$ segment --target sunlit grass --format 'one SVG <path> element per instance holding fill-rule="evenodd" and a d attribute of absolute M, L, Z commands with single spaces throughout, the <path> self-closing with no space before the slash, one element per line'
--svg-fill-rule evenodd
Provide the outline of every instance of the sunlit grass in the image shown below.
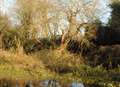
<path fill-rule="evenodd" d="M 46 68 L 45 68 L 43 63 L 41 62 L 43 61 L 37 60 L 37 59 L 30 56 L 24 55 L 26 54 L 21 54 L 13 53 L 6 51 L 0 51 L 0 77 L 16 78 L 31 79 L 43 79 L 48 78 L 53 74 Z"/>
<path fill-rule="evenodd" d="M 18 53 L 14 53 L 7 51 L 0 51 L 0 77 L 3 78 L 9 78 L 18 79 L 31 80 L 35 79 L 36 80 L 41 80 L 54 79 L 60 81 L 66 82 L 71 82 L 75 81 L 82 82 L 89 84 L 93 84 L 108 85 L 112 84 L 113 85 L 119 85 L 115 82 L 119 81 L 120 78 L 115 76 L 120 74 L 120 69 L 107 70 L 103 67 L 101 66 L 91 67 L 84 64 L 84 62 L 81 57 L 74 54 L 69 53 L 68 51 L 64 50 L 62 54 L 59 50 L 59 49 L 54 50 L 48 49 L 44 50 L 42 50 L 39 52 L 29 55 L 24 54 L 19 52 Z"/>

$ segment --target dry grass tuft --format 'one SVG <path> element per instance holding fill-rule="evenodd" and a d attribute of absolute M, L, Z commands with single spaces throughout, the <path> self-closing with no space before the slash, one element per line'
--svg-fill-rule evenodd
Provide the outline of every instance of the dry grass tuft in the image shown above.
<path fill-rule="evenodd" d="M 39 59 L 33 57 L 29 55 L 29 56 L 25 54 L 15 53 L 8 51 L 6 51 L 0 50 L 0 76 L 5 77 L 7 77 L 5 76 L 12 78 L 10 77 L 18 78 L 22 78 L 26 79 L 24 78 L 35 79 L 42 79 L 48 78 L 53 75 L 52 74 L 47 68 L 46 69 L 43 63 L 41 62 L 43 61 L 37 60 Z"/>
<path fill-rule="evenodd" d="M 60 71 L 60 73 L 73 72 L 75 68 L 79 67 L 79 66 L 84 64 L 84 60 L 81 56 L 74 54 L 71 53 L 66 50 L 62 50 L 62 51 L 57 49 L 53 50 L 47 49 L 48 50 L 43 50 L 39 52 L 38 52 L 35 54 L 33 55 L 35 56 L 41 60 L 42 60 L 46 67 L 48 67 L 50 70 L 55 71 L 59 73 Z"/>

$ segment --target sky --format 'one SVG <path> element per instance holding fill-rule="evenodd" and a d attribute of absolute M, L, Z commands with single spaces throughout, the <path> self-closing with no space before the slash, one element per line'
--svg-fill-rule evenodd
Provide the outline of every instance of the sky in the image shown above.
<path fill-rule="evenodd" d="M 110 0 L 98 0 L 99 3 L 97 7 L 98 8 L 96 13 L 98 13 L 95 15 L 100 15 L 99 18 L 103 23 L 108 23 L 108 19 L 109 19 L 111 15 L 111 11 L 113 11 L 109 8 L 111 7 L 108 7 L 108 6 L 110 2 Z M 75 0 L 59 0 L 57 1 L 61 2 L 61 6 L 63 3 L 66 5 L 70 2 L 68 1 L 73 1 Z M 94 0 L 82 0 L 86 2 L 92 1 Z M 75 1 L 80 1 L 81 0 L 77 0 Z M 72 7 L 73 7 L 73 6 L 72 5 Z"/>
<path fill-rule="evenodd" d="M 0 11 L 1 9 L 3 13 L 11 14 L 10 13 L 10 9 L 11 9 L 15 2 L 15 0 L 4 0 L 2 4 L 0 6 Z"/>
<path fill-rule="evenodd" d="M 104 14 L 101 16 L 100 15 L 100 20 L 105 23 L 107 23 L 108 22 L 111 15 L 111 11 L 113 11 L 109 8 L 111 7 L 108 7 L 110 0 L 100 0 L 101 11 L 102 9 Z M 99 13 L 100 13 L 100 12 L 99 11 Z"/>
<path fill-rule="evenodd" d="M 99 16 L 100 14 L 103 15 L 99 17 L 100 19 L 103 23 L 107 23 L 109 18 L 110 18 L 111 12 L 110 14 L 111 10 L 109 7 L 107 7 L 109 0 L 100 0 L 100 5 L 99 3 L 100 6 L 98 7 L 100 7 L 98 11 Z M 13 13 L 11 13 L 11 10 L 10 10 L 15 3 L 15 0 L 4 0 L 4 1 L 0 6 L 0 10 L 2 10 L 2 12 L 7 14 L 13 22 L 14 21 L 15 21 L 13 17 Z M 66 3 L 66 4 L 70 1 L 68 0 L 57 0 L 62 3 Z M 105 15 L 101 14 L 102 13 L 104 13 L 104 11 L 108 13 L 103 14 Z M 105 10 L 103 10 L 103 9 L 104 9 Z M 102 9 L 102 12 L 101 11 Z"/>
<path fill-rule="evenodd" d="M 15 0 L 3 0 L 2 4 L 1 2 L 0 5 L 0 10 L 1 12 L 9 17 L 9 19 L 14 26 L 13 21 L 16 25 L 17 24 L 20 22 L 14 18 L 16 17 L 12 15 L 14 15 L 14 12 L 12 12 L 12 8 L 15 3 Z"/>

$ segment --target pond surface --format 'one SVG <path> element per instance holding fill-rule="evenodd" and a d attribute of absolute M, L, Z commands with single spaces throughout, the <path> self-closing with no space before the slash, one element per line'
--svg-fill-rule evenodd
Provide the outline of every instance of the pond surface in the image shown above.
<path fill-rule="evenodd" d="M 55 80 L 51 80 L 37 81 L 30 81 L 18 80 L 20 81 L 16 80 L 12 81 L 14 80 L 2 79 L 0 81 L 0 87 L 101 87 L 97 85 L 87 85 L 83 83 L 78 83 L 74 81 L 75 82 L 69 83 L 62 83 L 58 82 Z"/>

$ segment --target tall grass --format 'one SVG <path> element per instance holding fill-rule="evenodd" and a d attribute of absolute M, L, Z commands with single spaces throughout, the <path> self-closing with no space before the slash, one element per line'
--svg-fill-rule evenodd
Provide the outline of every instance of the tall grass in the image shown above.
<path fill-rule="evenodd" d="M 36 58 L 40 58 L 38 59 L 42 60 L 46 67 L 47 67 L 51 70 L 59 73 L 60 72 L 65 72 L 63 73 L 75 71 L 74 70 L 75 67 L 80 67 L 78 66 L 84 64 L 84 60 L 81 56 L 73 54 L 72 54 L 68 51 L 67 50 L 63 50 L 61 54 L 61 51 L 58 49 L 53 50 L 49 49 L 45 49 L 47 50 L 42 50 L 32 55 L 36 56 Z"/>

